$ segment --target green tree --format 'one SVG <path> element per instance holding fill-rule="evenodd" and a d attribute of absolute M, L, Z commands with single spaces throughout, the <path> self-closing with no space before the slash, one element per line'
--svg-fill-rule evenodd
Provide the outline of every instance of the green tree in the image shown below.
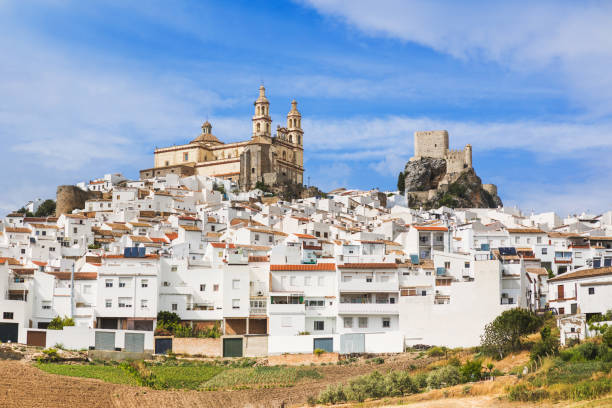
<path fill-rule="evenodd" d="M 61 330 L 66 326 L 75 326 L 75 322 L 74 322 L 73 318 L 56 316 L 49 324 L 47 328 L 47 329 L 52 330 Z"/>
<path fill-rule="evenodd" d="M 543 325 L 543 320 L 532 312 L 524 309 L 515 308 L 510 310 L 505 311 L 492 322 L 485 326 L 484 334 L 481 337 L 481 344 L 484 353 L 501 358 L 508 353 L 521 349 L 521 337 L 537 331 Z"/>
<path fill-rule="evenodd" d="M 398 176 L 397 185 L 398 191 L 399 189 L 399 193 L 403 195 L 405 191 L 405 176 L 404 172 L 400 172 Z"/>
<path fill-rule="evenodd" d="M 34 214 L 34 216 L 39 217 L 45 217 L 50 216 L 55 214 L 56 207 L 56 203 L 55 201 L 51 199 L 47 199 L 41 204 Z"/>
<path fill-rule="evenodd" d="M 35 215 L 29 211 L 24 207 L 22 207 L 16 211 L 16 213 L 23 214 L 27 217 L 32 217 Z"/>
<path fill-rule="evenodd" d="M 157 315 L 157 324 L 160 325 L 169 325 L 174 323 L 178 324 L 180 322 L 180 318 L 176 313 L 168 311 L 160 311 Z"/>

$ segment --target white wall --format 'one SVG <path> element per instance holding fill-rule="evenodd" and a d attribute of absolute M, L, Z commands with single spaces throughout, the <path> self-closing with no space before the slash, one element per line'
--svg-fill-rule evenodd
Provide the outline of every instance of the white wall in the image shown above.
<path fill-rule="evenodd" d="M 333 337 L 333 352 L 339 352 L 340 344 L 339 335 L 335 335 L 328 335 L 320 336 L 314 335 L 292 336 L 270 336 L 268 339 L 268 352 L 270 355 L 287 353 L 293 354 L 302 353 L 313 353 L 314 338 L 324 337 L 326 338 Z"/>

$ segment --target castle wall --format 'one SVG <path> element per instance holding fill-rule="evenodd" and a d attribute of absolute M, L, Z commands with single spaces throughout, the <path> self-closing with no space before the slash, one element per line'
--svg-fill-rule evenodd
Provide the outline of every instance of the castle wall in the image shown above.
<path fill-rule="evenodd" d="M 445 158 L 447 162 L 447 173 L 452 173 L 461 172 L 468 168 L 467 163 L 465 163 L 465 154 L 464 150 L 452 150 L 447 152 Z"/>
<path fill-rule="evenodd" d="M 414 157 L 421 157 L 444 158 L 449 146 L 449 138 L 447 130 L 436 130 L 434 131 L 418 131 L 414 133 L 415 152 Z"/>
<path fill-rule="evenodd" d="M 57 187 L 56 200 L 56 216 L 60 216 L 62 214 L 70 214 L 75 209 L 84 209 L 86 201 L 91 199 L 102 198 L 102 193 L 98 191 L 85 191 L 74 185 L 62 185 Z"/>

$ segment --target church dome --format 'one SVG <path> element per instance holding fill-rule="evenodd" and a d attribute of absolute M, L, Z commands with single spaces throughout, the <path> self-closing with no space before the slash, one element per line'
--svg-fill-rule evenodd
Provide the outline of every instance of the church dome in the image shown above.
<path fill-rule="evenodd" d="M 202 133 L 197 137 L 190 143 L 196 143 L 201 142 L 199 143 L 214 144 L 224 144 L 217 137 L 212 134 L 212 127 L 211 123 L 207 120 L 202 126 Z"/>

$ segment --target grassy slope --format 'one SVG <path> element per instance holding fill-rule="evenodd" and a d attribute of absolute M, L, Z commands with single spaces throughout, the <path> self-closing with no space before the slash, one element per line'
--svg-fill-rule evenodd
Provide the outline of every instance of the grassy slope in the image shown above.
<path fill-rule="evenodd" d="M 138 382 L 131 376 L 118 366 L 88 365 L 69 365 L 50 363 L 37 363 L 35 366 L 44 371 L 49 373 L 67 376 L 99 379 L 111 383 L 133 385 L 138 385 Z"/>

